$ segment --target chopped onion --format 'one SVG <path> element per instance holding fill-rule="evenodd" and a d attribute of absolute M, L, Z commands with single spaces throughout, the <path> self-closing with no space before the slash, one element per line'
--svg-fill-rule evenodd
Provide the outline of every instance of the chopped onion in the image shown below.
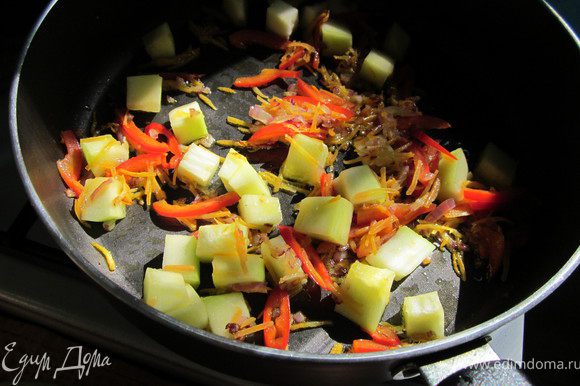
<path fill-rule="evenodd" d="M 259 106 L 255 105 L 254 105 L 250 107 L 249 112 L 249 116 L 255 120 L 256 120 L 264 124 L 269 124 L 273 119 L 273 117 Z"/>
<path fill-rule="evenodd" d="M 429 213 L 425 219 L 428 222 L 433 222 L 433 223 L 437 221 L 446 214 L 446 213 L 455 208 L 456 204 L 454 198 L 449 198 L 438 205 L 434 210 Z"/>

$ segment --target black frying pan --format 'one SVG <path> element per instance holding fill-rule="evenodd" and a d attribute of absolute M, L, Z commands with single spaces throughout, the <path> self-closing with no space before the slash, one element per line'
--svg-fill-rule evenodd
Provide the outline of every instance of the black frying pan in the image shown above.
<path fill-rule="evenodd" d="M 357 327 L 338 318 L 332 328 L 293 333 L 289 353 L 248 344 L 229 341 L 182 324 L 149 307 L 140 300 L 144 267 L 157 264 L 168 228 L 139 206 L 131 207 L 126 218 L 110 233 L 84 229 L 71 214 L 72 200 L 66 198 L 54 162 L 64 155 L 58 132 L 68 129 L 87 135 L 94 112 L 102 123 L 115 105 L 122 105 L 124 76 L 146 70 L 135 65 L 144 59 L 139 37 L 160 22 L 169 20 L 174 28 L 185 30 L 189 19 L 199 19 L 200 2 L 108 1 L 92 2 L 54 1 L 31 35 L 20 64 L 11 97 L 11 126 L 13 143 L 19 169 L 32 202 L 57 241 L 76 264 L 117 299 L 131 308 L 137 323 L 167 344 L 201 363 L 243 377 L 274 382 L 328 383 L 375 382 L 390 379 L 399 366 L 420 363 L 426 358 L 475 341 L 528 310 L 552 292 L 579 265 L 578 234 L 578 173 L 580 58 L 578 41 L 565 27 L 553 11 L 542 2 L 447 2 L 440 4 L 405 2 L 365 3 L 370 26 L 367 38 L 354 43 L 367 46 L 380 38 L 392 20 L 397 20 L 413 37 L 409 61 L 415 71 L 418 92 L 424 96 L 421 108 L 451 121 L 454 127 L 449 144 L 461 144 L 471 150 L 472 161 L 487 141 L 493 141 L 520 161 L 516 184 L 532 193 L 530 202 L 513 204 L 524 220 L 523 229 L 532 238 L 512 254 L 508 280 L 487 282 L 473 280 L 462 284 L 454 274 L 448 256 L 437 256 L 427 268 L 420 268 L 396 287 L 384 317 L 396 322 L 403 296 L 439 289 L 446 313 L 446 339 L 388 352 L 363 355 L 325 356 L 334 339 L 346 341 L 356 336 Z M 203 81 L 212 88 L 227 85 L 237 76 L 254 73 L 277 58 L 266 51 L 226 52 L 207 48 L 192 70 L 209 74 Z M 233 97 L 214 92 L 211 96 L 219 111 L 204 110 L 210 131 L 218 138 L 238 138 L 242 135 L 225 125 L 225 115 L 244 116 L 255 99 L 250 93 L 239 93 Z M 89 244 L 95 238 L 114 253 L 119 268 L 111 274 L 98 254 Z M 165 123 L 167 108 L 152 119 Z M 270 94 L 280 91 L 280 84 L 265 89 Z M 180 103 L 194 99 L 179 96 Z M 279 195 L 286 205 L 290 197 Z M 178 41 L 183 49 L 188 41 Z"/>

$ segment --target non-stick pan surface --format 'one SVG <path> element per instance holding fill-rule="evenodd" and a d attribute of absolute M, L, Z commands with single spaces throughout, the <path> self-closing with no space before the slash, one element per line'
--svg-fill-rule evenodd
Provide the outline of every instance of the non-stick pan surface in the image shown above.
<path fill-rule="evenodd" d="M 436 254 L 428 267 L 420 268 L 395 287 L 383 319 L 400 322 L 399 309 L 404 296 L 437 290 L 445 307 L 446 339 L 394 351 L 360 356 L 325 356 L 335 340 L 344 341 L 361 336 L 354 325 L 336 316 L 334 327 L 293 333 L 289 353 L 231 341 L 188 327 L 150 308 L 140 300 L 144 267 L 159 265 L 165 233 L 178 231 L 135 204 L 112 232 L 83 228 L 71 214 L 72 200 L 66 198 L 54 162 L 63 155 L 59 139 L 60 130 L 72 129 L 80 135 L 87 135 L 94 115 L 101 123 L 109 119 L 115 106 L 123 106 L 123 77 L 149 71 L 138 65 L 145 59 L 139 39 L 148 30 L 166 19 L 186 36 L 188 20 L 200 20 L 200 10 L 212 8 L 197 2 L 120 2 L 106 1 L 87 3 L 63 0 L 54 3 L 30 41 L 13 89 L 11 119 L 15 153 L 30 198 L 58 242 L 77 265 L 115 297 L 189 341 L 278 363 L 303 363 L 338 366 L 397 361 L 448 348 L 486 334 L 524 312 L 550 293 L 578 265 L 578 227 L 573 225 L 578 217 L 578 150 L 580 65 L 578 44 L 542 2 L 481 2 L 432 4 L 366 3 L 370 24 L 368 39 L 360 39 L 361 46 L 380 40 L 392 20 L 397 20 L 412 36 L 410 59 L 424 110 L 450 120 L 454 127 L 448 143 L 465 145 L 473 159 L 488 141 L 493 141 L 519 160 L 517 186 L 531 193 L 526 200 L 514 203 L 525 243 L 512 253 L 507 281 L 458 281 L 447 254 Z M 188 69 L 207 74 L 203 81 L 213 89 L 230 85 L 235 77 L 257 73 L 261 68 L 274 66 L 277 57 L 266 51 L 228 52 L 203 46 L 201 59 Z M 244 117 L 256 100 L 252 92 L 240 92 L 234 96 L 215 92 L 211 96 L 219 111 L 202 106 L 211 133 L 217 138 L 241 138 L 242 134 L 225 124 L 226 115 Z M 114 253 L 118 268 L 110 274 L 100 255 L 89 245 L 95 239 Z M 161 114 L 137 117 L 165 123 L 170 106 L 164 106 Z M 287 224 L 291 219 L 291 196 L 281 194 Z M 253 160 L 274 164 L 280 155 L 266 152 Z M 313 315 L 331 305 L 327 299 L 308 310 Z M 282 84 L 275 84 L 263 90 L 268 95 L 280 93 Z M 196 99 L 188 96 L 178 95 L 179 105 Z M 216 146 L 214 150 L 223 156 L 227 150 Z M 188 42 L 177 40 L 183 49 Z"/>

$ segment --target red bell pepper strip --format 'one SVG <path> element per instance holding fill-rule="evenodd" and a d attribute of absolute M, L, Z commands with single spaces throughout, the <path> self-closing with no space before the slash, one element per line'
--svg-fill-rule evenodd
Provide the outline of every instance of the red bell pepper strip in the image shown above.
<path fill-rule="evenodd" d="M 79 197 L 83 190 L 83 186 L 79 181 L 81 175 L 84 159 L 80 145 L 73 131 L 69 130 L 61 132 L 61 138 L 67 149 L 67 153 L 64 158 L 56 162 L 58 170 L 63 180 L 68 187 L 70 189 L 75 193 L 76 197 Z"/>
<path fill-rule="evenodd" d="M 291 318 L 289 294 L 285 291 L 279 288 L 275 288 L 268 297 L 266 302 L 263 317 L 263 322 L 266 323 L 273 321 L 274 325 L 264 329 L 264 342 L 266 347 L 274 348 L 282 350 L 287 350 L 288 346 L 290 332 Z"/>
<path fill-rule="evenodd" d="M 391 348 L 395 347 L 400 346 L 401 342 L 397 335 L 395 330 L 386 326 L 379 324 L 374 332 L 372 332 L 365 330 L 371 337 L 374 342 L 384 345 Z"/>
<path fill-rule="evenodd" d="M 312 263 L 312 265 L 315 269 L 319 275 L 325 282 L 329 290 L 335 287 L 332 279 L 320 257 L 312 245 L 308 237 L 302 234 L 295 232 L 295 236 L 298 242 L 303 249 L 306 253 L 307 257 Z"/>
<path fill-rule="evenodd" d="M 452 154 L 446 149 L 442 146 L 436 141 L 425 133 L 423 131 L 414 129 L 411 134 L 418 140 L 426 145 L 430 146 L 436 149 L 441 153 L 455 160 L 458 158 Z"/>
<path fill-rule="evenodd" d="M 286 243 L 290 246 L 296 255 L 302 262 L 302 268 L 307 275 L 317 284 L 322 288 L 330 291 L 335 289 L 327 283 L 320 275 L 313 265 L 313 264 L 306 253 L 295 238 L 295 232 L 293 228 L 286 226 L 279 225 L 278 227 L 281 235 Z"/>
<path fill-rule="evenodd" d="M 359 208 L 356 212 L 356 222 L 357 226 L 364 226 L 368 225 L 374 221 L 379 221 L 387 218 L 391 216 L 391 213 L 385 205 L 377 204 L 372 205 L 365 205 Z"/>
<path fill-rule="evenodd" d="M 327 104 L 332 104 L 338 106 L 350 107 L 353 105 L 342 98 L 328 91 L 316 88 L 316 87 L 308 84 L 302 80 L 298 78 L 297 84 L 298 90 L 298 94 L 301 95 L 310 97 L 322 103 Z"/>
<path fill-rule="evenodd" d="M 322 175 L 321 173 L 320 184 L 320 195 L 323 196 L 332 196 L 333 194 L 333 188 L 332 184 L 333 180 L 333 174 L 331 173 L 323 173 Z"/>
<path fill-rule="evenodd" d="M 244 49 L 252 45 L 258 45 L 277 50 L 284 50 L 288 44 L 289 41 L 274 34 L 258 30 L 240 30 L 230 35 L 229 38 L 230 44 L 239 49 Z"/>
<path fill-rule="evenodd" d="M 418 116 L 397 117 L 397 127 L 399 130 L 418 129 L 447 129 L 451 127 L 450 123 L 442 119 L 436 117 L 425 115 L 416 115 Z"/>
<path fill-rule="evenodd" d="M 463 189 L 464 201 L 474 210 L 490 210 L 495 209 L 504 204 L 508 202 L 510 199 L 509 195 L 501 192 L 495 192 L 477 189 L 465 188 Z"/>
<path fill-rule="evenodd" d="M 142 131 L 137 127 L 133 120 L 128 117 L 126 113 L 121 120 L 121 125 L 120 129 L 122 134 L 126 137 L 129 143 L 138 151 L 146 153 L 165 153 L 170 150 L 168 144 L 159 142 Z"/>
<path fill-rule="evenodd" d="M 258 75 L 247 77 L 243 77 L 237 78 L 234 82 L 234 86 L 242 88 L 247 88 L 258 87 L 266 85 L 277 79 L 282 78 L 298 78 L 300 75 L 300 71 L 294 71 L 275 69 L 263 69 Z"/>
<path fill-rule="evenodd" d="M 144 153 L 128 159 L 116 167 L 117 170 L 125 170 L 131 172 L 143 172 L 148 170 L 150 166 L 156 167 L 165 164 L 165 155 L 158 153 L 154 153 L 150 154 Z"/>
<path fill-rule="evenodd" d="M 247 141 L 252 144 L 257 144 L 272 143 L 277 141 L 282 138 L 286 135 L 294 136 L 296 132 L 283 123 L 274 123 L 263 126 L 251 136 Z"/>
<path fill-rule="evenodd" d="M 399 203 L 395 203 L 388 208 L 399 220 L 400 225 L 405 225 L 411 222 L 419 216 L 426 213 L 430 212 L 436 208 L 436 204 L 431 204 L 427 207 L 422 206 L 414 211 L 411 211 L 410 208 L 411 204 Z"/>
<path fill-rule="evenodd" d="M 291 103 L 300 105 L 306 103 L 316 105 L 323 102 L 309 96 L 298 95 L 293 96 L 289 96 L 283 97 L 283 100 L 289 101 Z M 331 110 L 337 113 L 344 115 L 346 121 L 350 120 L 354 115 L 352 111 L 344 107 L 337 105 L 329 103 L 322 103 Z"/>
<path fill-rule="evenodd" d="M 285 55 L 283 56 L 278 68 L 282 70 L 288 69 L 288 68 L 293 66 L 304 54 L 304 49 L 300 47 L 296 49 L 296 50 L 289 58 Z"/>
<path fill-rule="evenodd" d="M 169 150 L 173 155 L 171 158 L 168 166 L 172 169 L 176 168 L 178 166 L 179 162 L 183 156 L 180 146 L 179 142 L 173 133 L 169 130 L 163 125 L 158 123 L 151 123 L 146 126 L 144 132 L 151 137 L 156 140 L 158 140 L 159 135 L 163 135 L 166 139 Z"/>
<path fill-rule="evenodd" d="M 388 348 L 387 346 L 377 343 L 371 340 L 365 339 L 358 339 L 353 341 L 351 352 L 356 353 L 365 353 L 383 351 L 387 350 Z"/>
<path fill-rule="evenodd" d="M 159 215 L 164 217 L 179 218 L 190 218 L 209 213 L 214 212 L 228 206 L 230 206 L 238 202 L 240 198 L 238 194 L 234 192 L 228 192 L 226 194 L 208 199 L 204 201 L 197 202 L 187 205 L 173 205 L 164 200 L 155 202 L 152 206 L 154 211 Z"/>

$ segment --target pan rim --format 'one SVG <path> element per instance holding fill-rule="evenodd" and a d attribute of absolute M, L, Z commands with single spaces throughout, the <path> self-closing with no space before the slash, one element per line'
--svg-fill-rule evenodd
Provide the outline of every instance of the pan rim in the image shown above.
<path fill-rule="evenodd" d="M 18 171 L 27 194 L 33 206 L 57 243 L 77 266 L 95 282 L 118 300 L 174 332 L 190 334 L 205 344 L 213 345 L 233 352 L 296 362 L 312 362 L 318 364 L 342 364 L 368 362 L 382 362 L 406 360 L 438 352 L 481 338 L 528 311 L 547 297 L 567 279 L 580 263 L 580 245 L 561 268 L 546 282 L 518 304 L 498 315 L 484 322 L 438 340 L 396 350 L 374 353 L 341 355 L 315 354 L 292 351 L 282 351 L 243 342 L 236 342 L 184 324 L 150 307 L 115 284 L 108 276 L 89 265 L 83 265 L 72 243 L 62 236 L 56 224 L 48 214 L 36 191 L 28 174 L 21 149 L 18 133 L 17 103 L 20 74 L 29 49 L 38 30 L 53 7 L 57 4 L 58 0 L 52 0 L 39 17 L 28 36 L 18 59 L 9 95 L 9 123 L 12 148 Z M 546 0 L 541 0 L 544 7 L 556 18 L 574 41 L 580 52 L 580 40 L 575 32 L 559 14 Z"/>

